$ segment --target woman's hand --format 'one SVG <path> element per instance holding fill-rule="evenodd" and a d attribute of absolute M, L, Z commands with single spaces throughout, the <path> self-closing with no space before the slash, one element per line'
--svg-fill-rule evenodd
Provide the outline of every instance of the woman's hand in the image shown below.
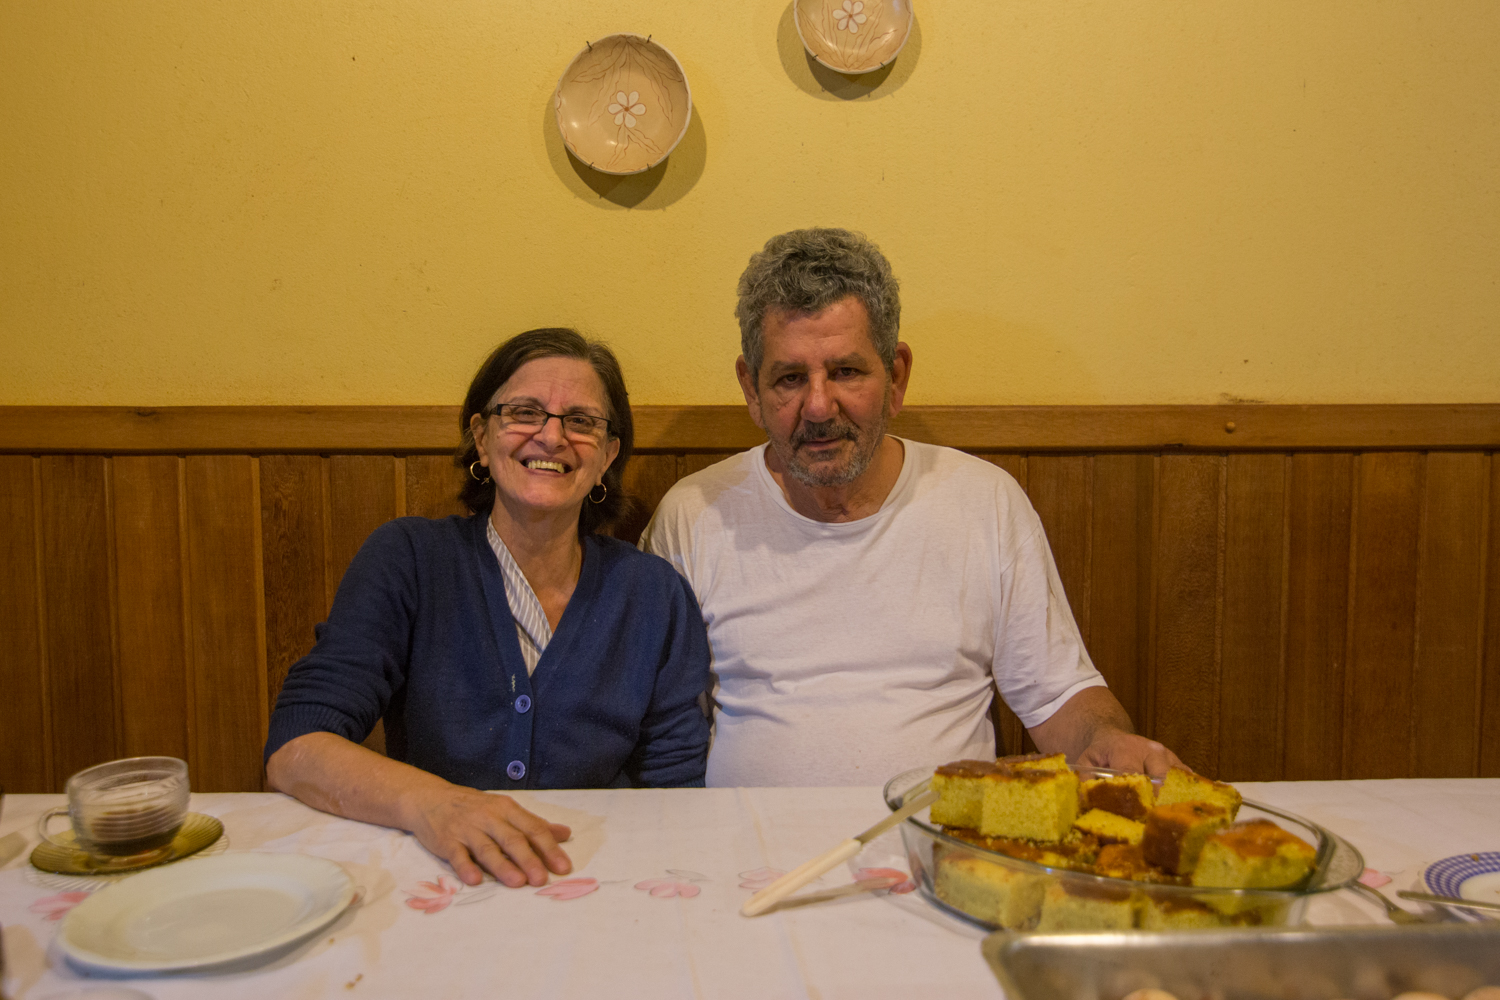
<path fill-rule="evenodd" d="M 316 732 L 297 737 L 279 748 L 266 763 L 270 785 L 317 809 L 343 817 L 411 831 L 426 848 L 450 863 L 458 877 L 469 886 L 480 883 L 486 870 L 508 887 L 546 884 L 548 870 L 559 875 L 572 871 L 570 859 L 557 845 L 572 835 L 568 826 L 549 823 L 521 807 L 510 796 L 489 794 L 451 783 L 435 775 L 381 755 L 329 732 Z"/>
<path fill-rule="evenodd" d="M 572 871 L 571 861 L 558 844 L 572 835 L 568 826 L 548 822 L 521 807 L 510 796 L 486 793 L 445 782 L 446 787 L 425 787 L 408 793 L 404 809 L 409 818 L 406 825 L 426 848 L 447 861 L 465 884 L 478 884 L 486 871 L 507 886 L 544 885 L 549 871 L 562 876 Z"/>

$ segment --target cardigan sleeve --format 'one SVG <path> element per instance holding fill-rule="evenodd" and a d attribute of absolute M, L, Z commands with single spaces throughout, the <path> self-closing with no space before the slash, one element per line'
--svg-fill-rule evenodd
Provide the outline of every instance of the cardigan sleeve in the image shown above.
<path fill-rule="evenodd" d="M 632 784 L 638 787 L 700 787 L 704 784 L 710 727 L 699 703 L 708 686 L 710 654 L 705 625 L 698 605 L 686 581 L 662 561 L 661 569 L 670 579 L 666 585 L 668 614 L 662 649 L 649 708 L 641 723 L 639 740 L 625 770 Z"/>
<path fill-rule="evenodd" d="M 405 682 L 417 592 L 416 555 L 411 537 L 398 520 L 378 527 L 359 550 L 342 579 L 327 621 L 315 627 L 316 643 L 311 652 L 291 667 L 271 717 L 264 761 L 289 740 L 311 732 L 330 732 L 356 742 L 364 741 L 389 706 L 393 693 Z"/>

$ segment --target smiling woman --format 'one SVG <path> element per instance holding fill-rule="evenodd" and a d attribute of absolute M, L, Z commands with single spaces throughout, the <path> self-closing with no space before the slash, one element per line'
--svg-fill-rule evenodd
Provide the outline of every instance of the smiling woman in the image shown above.
<path fill-rule="evenodd" d="M 699 609 L 689 588 L 667 562 L 596 532 L 628 508 L 619 477 L 632 449 L 633 427 L 623 375 L 612 351 L 569 330 L 548 328 L 522 333 L 498 347 L 475 376 L 464 403 L 458 461 L 469 473 L 461 496 L 472 517 L 400 518 L 374 531 L 351 564 L 312 652 L 292 667 L 273 714 L 265 753 L 270 784 L 321 810 L 410 831 L 471 885 L 487 870 L 508 885 L 539 884 L 572 868 L 561 847 L 571 831 L 530 814 L 507 796 L 483 794 L 479 789 L 702 785 L 709 729 L 697 702 L 708 683 L 708 647 Z M 389 758 L 358 745 L 383 718 Z"/>

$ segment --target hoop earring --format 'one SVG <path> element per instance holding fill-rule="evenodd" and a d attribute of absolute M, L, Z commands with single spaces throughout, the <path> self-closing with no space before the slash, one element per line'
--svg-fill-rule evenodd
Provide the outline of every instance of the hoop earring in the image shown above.
<path fill-rule="evenodd" d="M 481 464 L 477 459 L 469 465 L 468 472 L 472 479 L 481 484 L 489 483 L 491 479 L 487 472 L 483 479 L 475 472 L 475 467 Z"/>
<path fill-rule="evenodd" d="M 607 498 L 608 492 L 607 486 L 601 482 L 596 484 L 596 488 L 604 490 L 604 493 L 597 499 L 594 498 L 594 491 L 592 488 L 588 495 L 589 500 L 595 504 L 601 503 Z"/>

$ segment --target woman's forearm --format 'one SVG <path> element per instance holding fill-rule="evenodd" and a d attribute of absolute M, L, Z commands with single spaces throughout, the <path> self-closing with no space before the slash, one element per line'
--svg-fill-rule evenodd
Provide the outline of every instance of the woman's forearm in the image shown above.
<path fill-rule="evenodd" d="M 384 756 L 337 735 L 325 732 L 314 732 L 293 739 L 277 750 L 267 763 L 267 775 L 272 788 L 287 793 L 313 808 L 346 818 L 412 831 L 419 819 L 413 814 L 422 795 L 440 795 L 455 786 L 435 775 Z"/>

